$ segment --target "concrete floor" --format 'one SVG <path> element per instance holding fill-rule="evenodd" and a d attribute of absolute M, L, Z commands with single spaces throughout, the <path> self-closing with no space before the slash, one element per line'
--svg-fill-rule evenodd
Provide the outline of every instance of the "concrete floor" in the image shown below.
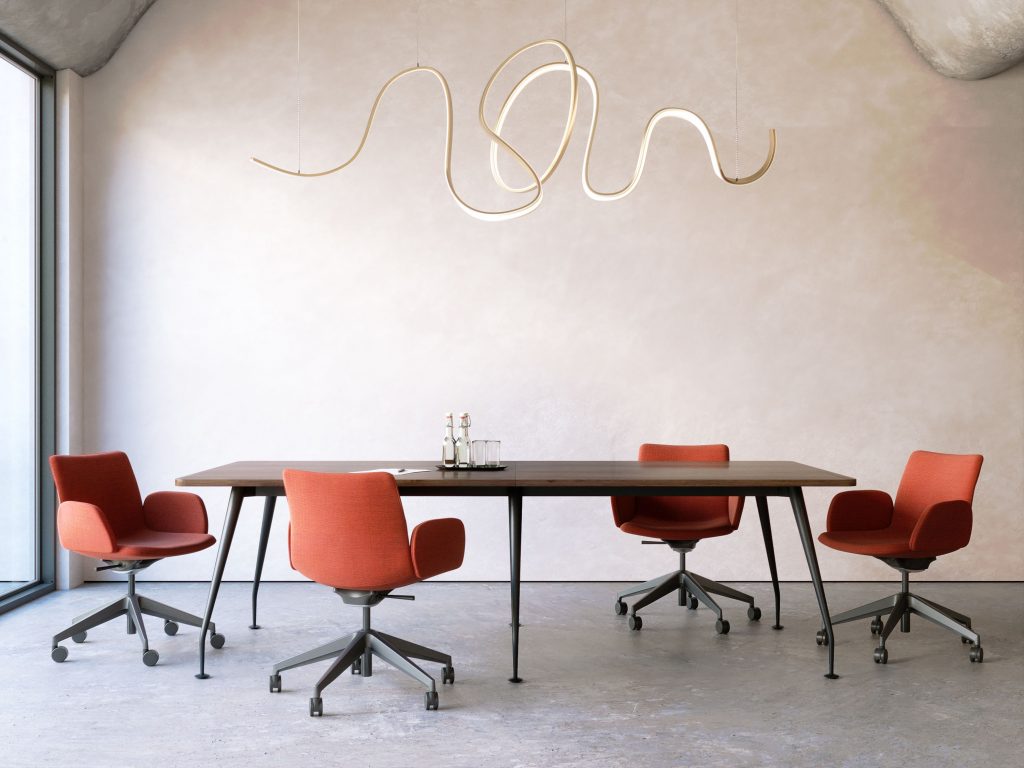
<path fill-rule="evenodd" d="M 4 766 L 316 766 L 464 766 L 476 768 L 662 766 L 987 766 L 1018 765 L 1024 741 L 1020 730 L 1024 699 L 1024 585 L 919 583 L 918 593 L 972 615 L 984 642 L 985 663 L 971 664 L 958 638 L 917 619 L 910 635 L 893 634 L 888 666 L 872 663 L 874 643 L 864 623 L 838 628 L 837 667 L 841 680 L 823 679 L 825 651 L 814 644 L 816 606 L 809 584 L 783 585 L 783 631 L 748 622 L 739 604 L 726 605 L 732 633 L 716 637 L 710 611 L 688 612 L 667 599 L 644 610 L 644 629 L 633 634 L 611 610 L 616 584 L 524 584 L 521 685 L 509 684 L 508 587 L 503 584 L 424 584 L 408 589 L 417 602 L 387 601 L 373 613 L 375 627 L 454 655 L 457 685 L 440 687 L 441 711 L 426 712 L 419 686 L 377 660 L 372 678 L 343 676 L 324 693 L 324 718 L 307 716 L 309 692 L 324 663 L 283 674 L 284 692 L 270 695 L 266 683 L 271 664 L 357 628 L 359 613 L 321 586 L 272 582 L 261 590 L 261 631 L 248 630 L 248 584 L 224 584 L 215 617 L 228 645 L 208 654 L 209 681 L 196 681 L 196 630 L 185 628 L 168 638 L 156 620 L 149 625 L 151 641 L 161 654 L 156 668 L 143 666 L 138 639 L 126 636 L 120 620 L 92 631 L 85 645 L 69 644 L 69 660 L 59 665 L 49 660 L 50 636 L 76 615 L 115 597 L 122 585 L 98 584 L 48 596 L 0 617 L 4 669 L 0 700 L 0 763 Z M 141 593 L 197 613 L 205 599 L 205 584 L 141 584 Z M 890 593 L 890 584 L 830 584 L 827 591 L 834 611 Z M 771 602 L 767 584 L 737 585 L 753 593 L 769 618 Z"/>

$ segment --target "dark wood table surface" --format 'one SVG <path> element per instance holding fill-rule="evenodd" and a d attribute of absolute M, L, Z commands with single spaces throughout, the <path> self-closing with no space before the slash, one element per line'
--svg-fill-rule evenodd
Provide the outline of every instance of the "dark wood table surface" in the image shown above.
<path fill-rule="evenodd" d="M 360 461 L 239 461 L 178 478 L 175 485 L 188 486 L 282 488 L 282 470 L 290 468 L 312 471 L 342 473 L 384 468 L 430 469 L 397 477 L 399 486 L 404 489 L 430 488 L 461 489 L 496 487 L 551 488 L 598 488 L 631 487 L 677 488 L 692 486 L 739 487 L 746 486 L 853 486 L 856 481 L 852 478 L 796 462 L 784 461 L 678 462 L 600 461 L 510 461 L 502 471 L 438 470 L 435 462 L 399 460 Z"/>
<path fill-rule="evenodd" d="M 854 478 L 791 461 L 673 462 L 597 461 L 509 461 L 505 470 L 488 472 L 437 469 L 431 461 L 384 460 L 376 461 L 239 461 L 178 478 L 175 485 L 187 487 L 229 487 L 231 492 L 220 539 L 200 639 L 200 667 L 197 677 L 205 679 L 205 641 L 243 500 L 248 497 L 262 496 L 265 500 L 252 594 L 252 629 L 256 629 L 257 597 L 277 496 L 284 495 L 282 473 L 285 468 L 341 473 L 385 468 L 430 469 L 395 477 L 402 496 L 507 496 L 509 505 L 510 572 L 513 682 L 520 682 L 518 662 L 521 546 L 523 497 L 530 496 L 693 495 L 753 496 L 757 504 L 776 600 L 776 625 L 779 629 L 779 589 L 766 497 L 779 495 L 790 500 L 828 641 L 828 678 L 834 678 L 834 637 L 801 488 L 855 486 Z"/>

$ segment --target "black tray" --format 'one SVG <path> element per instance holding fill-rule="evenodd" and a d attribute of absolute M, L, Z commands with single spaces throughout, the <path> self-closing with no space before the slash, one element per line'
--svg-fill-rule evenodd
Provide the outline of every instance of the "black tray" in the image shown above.
<path fill-rule="evenodd" d="M 506 469 L 508 465 L 486 466 L 452 467 L 447 467 L 443 465 L 435 465 L 437 469 L 444 471 L 500 471 Z"/>

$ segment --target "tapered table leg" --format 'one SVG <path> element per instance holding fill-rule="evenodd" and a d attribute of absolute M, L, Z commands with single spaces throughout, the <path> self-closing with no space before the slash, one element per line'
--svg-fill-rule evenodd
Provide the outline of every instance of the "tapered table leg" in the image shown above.
<path fill-rule="evenodd" d="M 521 584 L 520 574 L 521 558 L 522 510 L 522 495 L 510 495 L 509 500 L 510 581 L 511 607 L 512 651 L 512 676 L 509 681 L 515 683 L 523 682 L 518 673 L 520 592 Z"/>
<path fill-rule="evenodd" d="M 771 629 L 778 630 L 784 629 L 780 621 L 780 589 L 768 506 L 766 496 L 757 496 L 756 501 L 773 588 L 775 603 L 775 623 Z"/>
<path fill-rule="evenodd" d="M 834 635 L 817 558 L 801 487 L 792 487 L 790 491 L 790 499 L 804 552 L 814 588 L 827 639 L 828 665 L 828 671 L 825 676 L 830 679 L 837 679 L 838 675 L 834 674 Z"/>
<path fill-rule="evenodd" d="M 199 639 L 199 672 L 195 675 L 199 679 L 206 679 L 210 676 L 205 673 L 205 652 L 207 635 L 228 555 L 244 497 L 252 494 L 251 489 L 232 487 L 223 526 L 221 537 L 218 543 L 217 555 Z"/>
<path fill-rule="evenodd" d="M 251 599 L 252 605 L 252 622 L 249 628 L 255 630 L 260 628 L 257 622 L 257 605 L 258 595 L 267 547 L 271 530 L 277 497 L 269 494 L 265 499 L 262 523 L 261 527 Z"/>

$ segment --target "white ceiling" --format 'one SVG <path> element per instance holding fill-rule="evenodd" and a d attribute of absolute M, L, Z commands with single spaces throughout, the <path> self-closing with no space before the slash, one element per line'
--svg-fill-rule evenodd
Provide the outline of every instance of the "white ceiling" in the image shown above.
<path fill-rule="evenodd" d="M 1024 0 L 879 0 L 910 38 L 915 47 L 935 70 L 946 76 L 969 80 L 983 79 L 1008 69 L 1024 59 Z"/>
<path fill-rule="evenodd" d="M 1024 59 L 1024 0 L 878 0 L 891 14 L 929 64 L 943 75 L 970 80 L 989 77 L 1013 66 Z M 155 0 L 0 0 L 0 33 L 57 69 L 70 68 L 85 77 L 104 66 Z"/>
<path fill-rule="evenodd" d="M 0 34 L 41 59 L 56 69 L 71 69 L 84 77 L 98 70 L 107 63 L 138 21 L 156 0 L 0 0 Z"/>

